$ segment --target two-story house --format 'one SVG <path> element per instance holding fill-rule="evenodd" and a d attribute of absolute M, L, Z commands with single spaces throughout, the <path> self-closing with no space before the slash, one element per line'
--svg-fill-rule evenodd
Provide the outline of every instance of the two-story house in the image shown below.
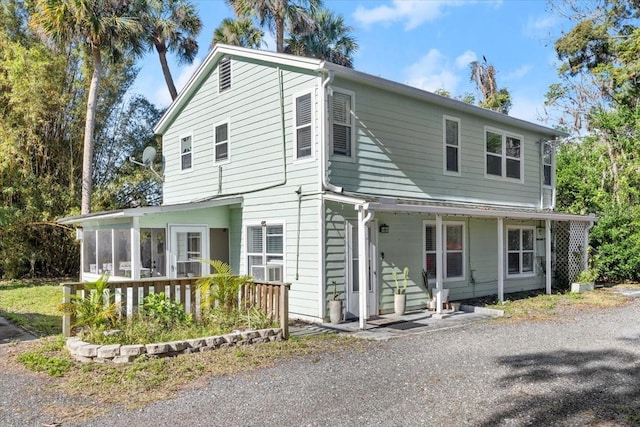
<path fill-rule="evenodd" d="M 96 213 L 60 220 L 81 227 L 82 254 L 81 280 L 91 280 L 108 271 L 112 280 L 153 276 L 184 277 L 207 273 L 199 259 L 219 259 L 229 262 L 234 271 L 262 280 L 290 282 L 290 316 L 313 321 L 324 320 L 334 284 L 345 300 L 346 316 L 365 320 L 369 315 L 393 311 L 393 274 L 409 267 L 408 308 L 426 307 L 428 286 L 448 290 L 450 300 L 544 288 L 550 293 L 553 280 L 569 280 L 585 266 L 588 231 L 595 218 L 555 212 L 554 144 L 565 133 L 316 59 L 221 45 L 216 45 L 154 129 L 161 138 L 165 162 L 163 206 Z"/>

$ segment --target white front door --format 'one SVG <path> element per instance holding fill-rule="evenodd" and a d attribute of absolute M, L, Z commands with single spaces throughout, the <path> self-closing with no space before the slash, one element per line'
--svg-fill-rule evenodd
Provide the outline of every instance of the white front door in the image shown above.
<path fill-rule="evenodd" d="M 360 290 L 359 271 L 359 261 L 358 232 L 357 221 L 347 221 L 346 244 L 347 257 L 346 276 L 346 289 L 347 287 L 346 304 L 347 310 L 346 317 L 349 318 L 359 317 L 359 294 Z M 377 248 L 376 239 L 375 226 L 373 223 L 368 225 L 367 230 L 367 239 L 369 247 L 367 252 L 369 259 L 369 272 L 367 280 L 367 303 L 368 307 L 367 311 L 369 316 L 377 314 L 376 305 L 376 300 L 378 284 L 377 275 Z"/>
<path fill-rule="evenodd" d="M 209 274 L 209 269 L 200 261 L 209 259 L 209 255 L 208 234 L 206 226 L 170 226 L 170 260 L 169 277 L 173 278 L 186 277 L 199 277 L 205 274 Z"/>

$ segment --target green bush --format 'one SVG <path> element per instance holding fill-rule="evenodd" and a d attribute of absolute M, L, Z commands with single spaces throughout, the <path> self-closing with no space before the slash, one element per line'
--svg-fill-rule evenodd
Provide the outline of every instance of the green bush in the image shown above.
<path fill-rule="evenodd" d="M 191 316 L 186 314 L 183 307 L 180 303 L 171 300 L 165 296 L 164 291 L 157 294 L 150 294 L 145 297 L 143 303 L 144 315 L 147 320 L 155 321 L 164 327 L 170 327 L 191 322 Z"/>
<path fill-rule="evenodd" d="M 238 295 L 240 289 L 243 285 L 251 280 L 251 276 L 234 276 L 231 267 L 227 264 L 219 260 L 204 260 L 204 262 L 209 263 L 216 273 L 198 279 L 196 284 L 201 296 L 201 309 L 205 311 L 218 307 L 229 314 L 237 307 Z"/>

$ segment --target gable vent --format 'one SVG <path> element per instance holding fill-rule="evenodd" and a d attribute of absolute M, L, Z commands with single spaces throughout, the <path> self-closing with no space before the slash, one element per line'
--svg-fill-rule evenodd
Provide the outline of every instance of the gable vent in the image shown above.
<path fill-rule="evenodd" d="M 229 58 L 225 58 L 220 61 L 218 71 L 219 69 L 219 91 L 221 92 L 231 88 L 231 62 Z"/>

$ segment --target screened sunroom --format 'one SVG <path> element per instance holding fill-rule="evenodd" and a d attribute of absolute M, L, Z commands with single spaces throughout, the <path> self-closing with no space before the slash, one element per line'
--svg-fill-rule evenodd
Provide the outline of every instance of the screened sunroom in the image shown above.
<path fill-rule="evenodd" d="M 240 208 L 240 199 L 226 199 L 206 202 L 119 210 L 65 218 L 58 222 L 77 226 L 77 237 L 81 245 L 80 281 L 92 281 L 107 273 L 109 280 L 133 280 L 156 277 L 178 278 L 183 277 L 197 277 L 210 272 L 202 260 L 217 259 L 229 262 L 229 231 L 231 210 Z"/>

